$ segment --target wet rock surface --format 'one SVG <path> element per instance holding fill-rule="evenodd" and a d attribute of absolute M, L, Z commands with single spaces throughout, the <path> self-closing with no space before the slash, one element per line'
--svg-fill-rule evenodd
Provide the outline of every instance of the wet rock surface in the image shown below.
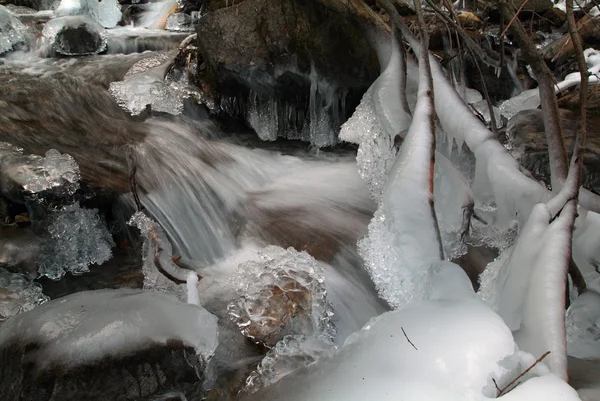
<path fill-rule="evenodd" d="M 284 0 L 246 0 L 227 7 L 219 8 L 203 16 L 197 25 L 199 56 L 198 78 L 199 86 L 212 95 L 219 94 L 223 110 L 228 114 L 245 118 L 253 107 L 258 115 L 272 108 L 280 117 L 274 123 L 275 130 L 284 136 L 289 131 L 297 131 L 296 137 L 307 137 L 301 132 L 309 126 L 330 119 L 323 126 L 335 131 L 361 99 L 360 95 L 374 80 L 379 72 L 377 56 L 363 28 L 367 26 L 381 24 L 378 16 L 363 3 L 332 0 L 314 0 L 303 2 Z M 345 37 L 343 45 L 332 38 Z M 317 114 L 317 110 L 326 110 L 323 114 Z"/>
<path fill-rule="evenodd" d="M 518 113 L 509 121 L 507 129 L 510 151 L 525 168 L 531 171 L 534 176 L 548 184 L 550 183 L 550 174 L 547 145 L 541 110 L 525 110 Z M 583 183 L 589 189 L 600 192 L 600 136 L 596 134 L 600 125 L 600 118 L 593 116 L 588 116 L 588 134 L 584 156 L 583 175 Z M 561 109 L 563 132 L 566 147 L 570 157 L 573 149 L 577 126 L 577 115 L 571 111 Z"/>
<path fill-rule="evenodd" d="M 126 113 L 117 105 L 108 92 L 96 86 L 57 73 L 53 78 L 42 79 L 26 77 L 0 76 L 0 138 L 30 154 L 43 155 L 51 149 L 71 155 L 80 167 L 82 185 L 110 193 L 129 191 L 129 172 L 124 146 L 143 139 L 146 134 L 142 126 L 134 124 Z"/>

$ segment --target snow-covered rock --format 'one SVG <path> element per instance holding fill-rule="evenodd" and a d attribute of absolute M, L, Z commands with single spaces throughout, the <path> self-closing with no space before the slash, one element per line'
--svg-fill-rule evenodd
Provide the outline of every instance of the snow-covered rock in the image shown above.
<path fill-rule="evenodd" d="M 107 37 L 103 26 L 87 15 L 75 15 L 55 18 L 47 22 L 42 32 L 44 45 L 48 54 L 55 52 L 66 56 L 85 55 L 100 53 L 106 50 L 107 42 Z"/>
<path fill-rule="evenodd" d="M 21 21 L 16 17 L 4 6 L 0 5 L 0 55 L 27 46 L 27 29 Z"/>
<path fill-rule="evenodd" d="M 9 319 L 0 329 L 0 356 L 3 362 L 0 366 L 1 375 L 0 392 L 6 400 L 39 398 L 41 394 L 48 399 L 110 399 L 147 397 L 173 387 L 183 389 L 184 393 L 199 391 L 204 368 L 217 346 L 217 318 L 198 306 L 182 303 L 169 295 L 138 290 L 123 289 L 119 290 L 103 290 L 76 293 L 44 304 L 30 311 Z"/>

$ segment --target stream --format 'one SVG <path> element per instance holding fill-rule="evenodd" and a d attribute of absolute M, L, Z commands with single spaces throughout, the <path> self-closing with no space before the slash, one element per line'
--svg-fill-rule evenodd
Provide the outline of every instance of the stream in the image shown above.
<path fill-rule="evenodd" d="M 571 239 L 566 212 L 552 214 L 555 196 L 542 181 L 544 166 L 533 177 L 512 158 L 522 150 L 509 134 L 501 141 L 489 131 L 489 110 L 480 93 L 460 83 L 454 89 L 437 60 L 431 57 L 437 119 L 423 117 L 423 72 L 417 49 L 404 66 L 396 38 L 379 29 L 366 29 L 373 51 L 381 72 L 370 81 L 357 66 L 355 73 L 369 83 L 365 91 L 353 81 L 346 88 L 321 74 L 317 63 L 280 74 L 275 82 L 258 73 L 220 80 L 222 96 L 215 98 L 210 65 L 200 54 L 197 24 L 235 5 L 212 11 L 210 2 L 62 0 L 53 4 L 0 5 L 0 230 L 0 398 L 4 400 L 489 400 L 593 400 L 598 390 L 600 284 L 599 261 L 600 215 L 581 206 Z M 492 109 L 503 125 L 535 99 L 522 90 L 513 65 L 510 95 Z M 564 283 L 563 259 L 572 255 L 589 286 L 581 294 L 571 280 Z M 402 67 L 406 69 L 406 103 L 399 92 Z M 507 393 L 499 391 L 517 376 L 524 382 Z M 288 88 L 301 88 L 304 94 L 289 96 Z M 586 181 L 597 186 L 593 170 Z"/>

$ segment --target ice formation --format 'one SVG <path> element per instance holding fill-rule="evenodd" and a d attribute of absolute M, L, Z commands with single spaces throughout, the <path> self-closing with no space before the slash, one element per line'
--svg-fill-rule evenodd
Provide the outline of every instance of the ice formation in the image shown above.
<path fill-rule="evenodd" d="M 67 154 L 63 154 L 53 149 L 47 151 L 45 157 L 34 155 L 25 155 L 21 149 L 4 142 L 0 142 L 0 176 L 2 180 L 0 184 L 3 192 L 10 198 L 20 198 L 21 194 L 14 194 L 15 190 L 22 192 L 27 197 L 42 197 L 50 194 L 57 197 L 71 197 L 79 188 L 79 168 L 73 157 Z"/>
<path fill-rule="evenodd" d="M 535 88 L 523 92 L 518 95 L 503 102 L 500 106 L 501 113 L 508 119 L 512 118 L 516 113 L 522 110 L 535 109 L 540 106 L 539 90 Z M 584 49 L 584 55 L 590 75 L 588 79 L 590 84 L 594 84 L 599 81 L 598 74 L 600 71 L 600 52 L 592 48 Z M 555 85 L 555 91 L 557 94 L 579 84 L 581 81 L 580 71 L 576 71 L 565 76 L 564 80 Z"/>
<path fill-rule="evenodd" d="M 20 20 L 13 15 L 6 7 L 0 5 L 0 55 L 17 49 L 27 44 L 27 36 L 28 32 L 27 29 Z"/>
<path fill-rule="evenodd" d="M 137 62 L 126 75 L 123 81 L 111 82 L 109 90 L 112 95 L 120 106 L 127 110 L 133 115 L 140 115 L 149 105 L 153 111 L 178 115 L 182 113 L 185 99 L 191 96 L 202 96 L 188 84 L 187 75 L 178 80 L 172 79 L 167 75 L 173 63 L 174 53 L 160 53 L 155 57 Z M 156 60 L 162 60 L 161 64 L 156 64 Z"/>
<path fill-rule="evenodd" d="M 120 357 L 129 353 L 146 349 L 153 344 L 165 345 L 170 341 L 180 341 L 184 346 L 193 347 L 199 357 L 205 361 L 210 358 L 217 346 L 217 318 L 199 306 L 181 303 L 172 296 L 156 292 L 128 289 L 79 292 L 41 305 L 33 310 L 9 319 L 0 329 L 0 344 L 34 344 L 38 346 L 30 361 L 40 371 L 61 366 L 68 368 L 92 364 L 105 358 Z"/>
<path fill-rule="evenodd" d="M 156 290 L 163 291 L 175 294 L 182 300 L 184 299 L 184 290 L 179 284 L 186 283 L 187 302 L 194 304 L 199 304 L 198 296 L 196 286 L 198 279 L 197 272 L 184 268 L 178 266 L 175 261 L 171 244 L 160 226 L 143 212 L 135 212 L 127 224 L 137 227 L 144 238 L 143 251 L 142 250 L 143 259 L 144 289 L 149 290 Z"/>
<path fill-rule="evenodd" d="M 285 249 L 275 246 L 269 246 L 259 252 L 260 261 L 249 261 L 241 264 L 237 273 L 230 279 L 236 284 L 238 297 L 229 304 L 228 308 L 230 316 L 246 337 L 268 346 L 273 346 L 286 334 L 304 334 L 331 341 L 336 333 L 330 322 L 331 307 L 327 301 L 322 267 L 306 252 L 298 252 L 292 248 Z"/>
<path fill-rule="evenodd" d="M 403 109 L 399 91 L 400 55 L 394 43 L 389 64 L 367 92 L 353 115 L 341 128 L 340 139 L 358 144 L 357 163 L 360 175 L 366 182 L 372 196 L 377 202 L 381 202 L 392 166 L 396 158 L 397 139 L 406 135 L 411 119 L 410 114 Z M 462 239 L 473 201 L 473 196 L 467 179 L 441 152 L 435 151 L 436 163 L 434 167 L 434 202 L 439 221 L 445 255 L 447 259 L 453 259 L 465 253 L 466 249 Z M 385 266 L 395 262 L 387 260 L 393 256 L 376 252 L 367 258 L 372 266 Z M 407 96 L 413 100 L 417 83 L 408 81 L 407 86 Z M 369 245 L 363 242 L 363 253 L 368 249 L 377 249 L 374 243 Z M 380 211 L 371 225 L 381 224 L 382 215 Z M 380 240 L 385 241 L 386 235 L 381 233 Z M 379 230 L 373 226 L 375 236 Z M 415 72 L 413 65 L 409 75 Z"/>
<path fill-rule="evenodd" d="M 510 331 L 499 317 L 472 295 L 466 294 L 468 287 L 454 297 L 450 294 L 429 301 L 416 303 L 404 309 L 386 313 L 374 319 L 362 330 L 353 335 L 339 351 L 321 357 L 317 362 L 282 379 L 268 388 L 246 396 L 241 400 L 362 400 L 366 399 L 420 401 L 426 400 L 447 401 L 471 400 L 480 401 L 496 398 L 497 391 L 491 378 L 502 388 L 533 363 L 534 357 L 516 348 Z M 563 381 L 550 373 L 542 363 L 537 365 L 528 376 L 523 377 L 524 382 L 509 393 L 498 398 L 514 401 L 528 401 L 534 399 L 575 401 L 580 400 L 576 392 Z M 444 266 L 447 275 L 440 280 L 453 282 L 462 281 L 464 286 L 470 286 L 466 277 L 458 278 L 462 273 L 457 266 Z"/>
<path fill-rule="evenodd" d="M 19 313 L 28 311 L 43 303 L 48 301 L 48 297 L 43 295 L 41 286 L 33 282 L 22 274 L 12 273 L 4 269 L 0 268 L 0 325 L 6 319 Z"/>
<path fill-rule="evenodd" d="M 80 207 L 78 202 L 52 211 L 47 228 L 48 232 L 48 241 L 38 263 L 38 274 L 57 280 L 69 272 L 76 275 L 88 272 L 90 265 L 95 264 L 99 265 L 109 260 L 112 255 L 111 249 L 114 245 L 113 239 L 96 209 L 88 209 Z"/>
<path fill-rule="evenodd" d="M 121 10 L 118 0 L 61 0 L 59 5 L 55 11 L 55 15 L 59 17 L 74 15 L 88 15 L 104 27 L 109 28 L 115 27 L 121 21 Z"/>
<path fill-rule="evenodd" d="M 571 356 L 579 358 L 600 358 L 600 293 L 593 290 L 589 290 L 584 293 L 579 295 L 567 310 L 566 321 L 567 353 Z"/>
<path fill-rule="evenodd" d="M 165 26 L 165 30 L 172 31 L 194 31 L 194 26 L 192 23 L 192 18 L 190 15 L 180 12 L 170 14 L 167 18 Z"/>
<path fill-rule="evenodd" d="M 282 378 L 310 365 L 315 362 L 324 355 L 335 350 L 335 346 L 329 341 L 325 341 L 316 337 L 303 335 L 288 335 L 276 344 L 276 346 L 269 351 L 258 366 L 256 371 L 251 373 L 247 380 L 246 385 L 243 391 L 251 393 L 255 392 L 272 385 Z"/>
<path fill-rule="evenodd" d="M 65 16 L 52 19 L 45 24 L 42 32 L 43 38 L 43 48 L 46 53 L 50 55 L 53 51 L 60 54 L 69 56 L 74 55 L 87 55 L 100 53 L 106 50 L 107 42 L 107 35 L 104 28 L 100 24 L 90 17 L 86 15 L 76 15 L 72 16 Z"/>

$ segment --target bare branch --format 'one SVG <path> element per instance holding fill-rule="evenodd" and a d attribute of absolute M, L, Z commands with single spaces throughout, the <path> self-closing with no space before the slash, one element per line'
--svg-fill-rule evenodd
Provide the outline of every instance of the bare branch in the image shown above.
<path fill-rule="evenodd" d="M 482 62 L 489 66 L 496 68 L 500 68 L 499 56 L 492 58 L 486 54 L 486 53 L 480 46 L 476 44 L 470 36 L 466 33 L 462 27 L 455 22 L 452 18 L 448 17 L 444 11 L 439 8 L 432 0 L 426 0 L 427 4 L 447 23 L 454 28 L 465 42 L 469 48 L 471 48 L 475 54 L 479 57 Z M 495 57 L 498 54 L 494 54 Z"/>
<path fill-rule="evenodd" d="M 518 376 L 504 387 L 501 389 L 497 395 L 498 397 L 511 391 L 515 386 L 519 384 L 517 381 L 530 371 L 530 370 L 543 360 L 544 358 L 550 354 L 550 351 L 547 351 L 531 365 L 524 371 Z M 516 383 L 517 384 L 513 387 L 511 387 L 511 386 Z"/>
<path fill-rule="evenodd" d="M 401 329 L 406 339 L 415 350 L 419 350 L 417 348 L 412 342 L 407 335 L 403 327 L 401 327 Z"/>
<path fill-rule="evenodd" d="M 562 123 L 558 111 L 558 106 L 554 89 L 554 77 L 535 47 L 535 46 L 527 34 L 520 20 L 515 15 L 511 9 L 513 7 L 506 1 L 502 1 L 499 5 L 499 10 L 504 18 L 513 22 L 510 27 L 521 50 L 524 57 L 531 67 L 539 85 L 539 92 L 549 153 L 551 177 L 551 182 L 553 191 L 559 191 L 567 175 L 568 169 L 567 154 L 562 133 Z"/>

